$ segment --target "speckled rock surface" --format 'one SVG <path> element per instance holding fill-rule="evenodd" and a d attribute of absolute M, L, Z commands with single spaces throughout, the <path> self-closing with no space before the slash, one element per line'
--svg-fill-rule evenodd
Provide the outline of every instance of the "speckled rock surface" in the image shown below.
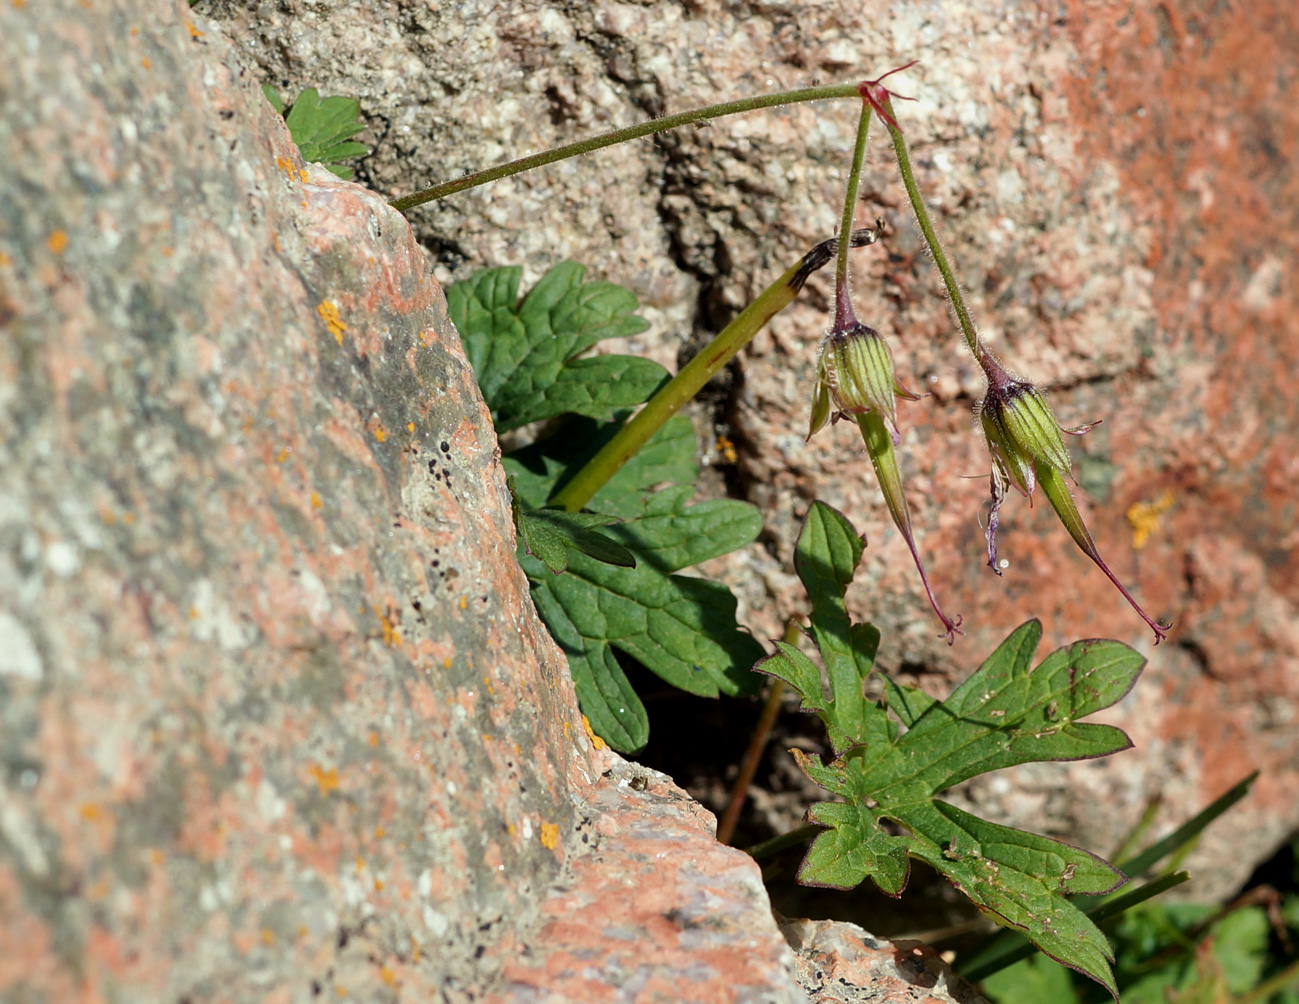
<path fill-rule="evenodd" d="M 796 970 L 799 982 L 813 1004 L 864 1004 L 886 1000 L 903 1000 L 920 1004 L 987 1004 L 986 999 L 953 973 L 933 949 L 915 942 L 879 940 L 860 928 L 849 923 L 807 920 L 781 920 L 781 930 L 797 954 Z"/>
<path fill-rule="evenodd" d="M 0 509 L 0 996 L 5 1002 L 411 1000 L 536 999 L 549 983 L 568 988 L 579 952 L 589 999 L 654 999 L 625 987 L 675 986 L 678 1000 L 800 1000 L 790 961 L 751 859 L 714 842 L 711 817 L 662 778 L 632 784 L 625 762 L 587 741 L 561 657 L 536 619 L 518 566 L 495 437 L 422 251 L 380 197 L 300 162 L 283 126 L 216 30 L 182 4 L 0 5 Z"/>
<path fill-rule="evenodd" d="M 844 510 L 871 540 L 853 607 L 884 627 L 881 661 L 942 694 L 1023 619 L 1042 616 L 1051 647 L 1085 636 L 1115 636 L 1153 655 L 1144 683 L 1109 719 L 1131 731 L 1138 751 L 1098 764 L 1034 767 L 970 786 L 967 796 L 991 816 L 1102 849 L 1114 846 L 1152 795 L 1163 795 L 1162 826 L 1175 824 L 1256 766 L 1265 773 L 1230 829 L 1210 834 L 1190 863 L 1204 897 L 1226 893 L 1299 824 L 1299 670 L 1295 399 L 1290 386 L 1299 358 L 1295 264 L 1299 225 L 1299 83 L 1290 54 L 1299 46 L 1295 5 L 1271 0 L 1259 8 L 1185 11 L 1115 2 L 1038 5 L 732 2 L 387 4 L 201 1 L 227 23 L 241 51 L 277 84 L 360 95 L 377 151 L 361 165 L 371 184 L 394 196 L 499 159 L 655 115 L 768 89 L 870 76 L 917 56 L 923 62 L 894 81 L 918 101 L 900 105 L 921 180 L 987 339 L 1014 369 L 1049 387 L 1063 421 L 1106 420 L 1075 448 L 1085 512 L 1106 556 L 1153 613 L 1177 622 L 1173 643 L 1152 652 L 1149 633 L 1062 533 L 1048 509 L 1012 500 L 1003 516 L 1004 580 L 984 568 L 979 517 L 988 462 L 969 415 L 982 387 L 956 336 L 881 136 L 874 136 L 858 221 L 883 215 L 896 229 L 881 245 L 858 252 L 858 313 L 892 338 L 900 373 L 932 396 L 902 407 L 904 465 L 922 549 L 944 605 L 966 617 L 967 636 L 951 651 L 942 645 L 858 443 L 842 426 L 803 444 L 816 344 L 827 323 L 828 287 L 822 276 L 749 347 L 700 425 L 724 432 L 738 447 L 737 465 L 709 451 L 732 491 L 762 505 L 767 529 L 761 544 L 715 565 L 741 598 L 741 614 L 760 636 L 775 636 L 803 601 L 788 564 L 799 521 L 814 496 Z M 718 326 L 787 264 L 833 229 L 856 111 L 845 104 L 745 116 L 580 159 L 415 211 L 412 220 L 445 279 L 485 264 L 521 264 L 532 277 L 566 256 L 638 291 L 655 326 L 631 346 L 667 363 Z"/>

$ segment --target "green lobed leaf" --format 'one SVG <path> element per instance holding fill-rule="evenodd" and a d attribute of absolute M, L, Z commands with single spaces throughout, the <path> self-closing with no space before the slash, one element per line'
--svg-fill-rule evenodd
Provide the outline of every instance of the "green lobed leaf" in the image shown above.
<path fill-rule="evenodd" d="M 359 120 L 359 100 L 338 95 L 321 99 L 315 88 L 306 88 L 294 101 L 284 119 L 304 161 L 322 163 L 340 177 L 351 177 L 351 169 L 335 166 L 338 161 L 365 155 L 370 151 L 361 143 L 344 141 L 365 130 L 365 123 Z M 265 85 L 263 91 L 276 109 L 283 114 L 284 103 L 274 88 Z"/>
<path fill-rule="evenodd" d="M 755 508 L 729 499 L 686 506 L 686 491 L 661 492 L 667 499 L 652 498 L 645 508 L 646 516 L 609 527 L 609 533 L 638 555 L 636 568 L 618 568 L 578 554 L 571 555 L 564 576 L 543 575 L 536 559 L 524 559 L 538 609 L 571 660 L 581 657 L 573 670 L 583 708 L 598 733 L 615 748 L 630 752 L 643 747 L 649 733 L 643 710 L 608 650 L 612 647 L 632 656 L 671 685 L 701 696 L 734 695 L 751 692 L 757 680 L 748 668 L 765 653 L 755 639 L 740 630 L 735 621 L 736 600 L 725 585 L 673 573 L 686 566 L 742 546 L 755 538 L 762 524 Z"/>
<path fill-rule="evenodd" d="M 758 667 L 789 682 L 825 722 L 838 758 L 827 765 L 815 757 L 798 755 L 799 764 L 813 781 L 845 801 L 819 804 L 809 810 L 808 820 L 827 827 L 812 843 L 798 876 L 805 884 L 851 887 L 870 876 L 883 891 L 897 895 L 906 883 L 905 856 L 920 858 L 940 872 L 985 912 L 1022 933 L 1049 956 L 1088 975 L 1116 994 L 1110 946 L 1095 924 L 1066 897 L 1109 892 L 1125 881 L 1123 874 L 1098 857 L 1060 841 L 987 822 L 935 798 L 940 791 L 980 773 L 1024 762 L 1103 756 L 1131 746 L 1127 736 L 1114 727 L 1082 723 L 1078 719 L 1115 703 L 1131 689 L 1145 662 L 1137 653 L 1116 641 L 1082 641 L 1057 651 L 1030 669 L 1042 629 L 1035 620 L 1017 628 L 945 702 L 884 679 L 885 697 L 905 732 L 889 717 L 885 706 L 865 699 L 860 688 L 872 665 L 878 638 L 850 622 L 842 599 L 862 550 L 858 537 L 841 514 L 817 502 L 809 512 L 796 552 L 796 567 L 812 601 L 812 635 L 825 662 L 833 699 L 828 702 L 813 663 L 787 645 Z M 903 828 L 905 836 L 887 831 L 885 819 Z"/>
<path fill-rule="evenodd" d="M 638 307 L 634 294 L 609 282 L 583 282 L 584 267 L 567 261 L 549 270 L 520 302 L 517 296 L 521 271 L 518 267 L 487 269 L 446 289 L 448 307 L 499 433 L 568 412 L 608 421 L 619 411 L 642 403 L 667 377 L 666 369 L 640 357 L 613 355 L 577 358 L 601 340 L 632 335 L 644 330 L 647 323 L 632 312 Z"/>

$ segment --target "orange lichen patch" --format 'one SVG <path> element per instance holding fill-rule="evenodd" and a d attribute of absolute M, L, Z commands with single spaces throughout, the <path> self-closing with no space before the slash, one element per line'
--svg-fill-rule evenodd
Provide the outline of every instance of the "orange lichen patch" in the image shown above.
<path fill-rule="evenodd" d="M 381 443 L 384 443 L 388 437 L 388 432 L 381 423 L 373 429 L 373 434 L 376 440 Z"/>
<path fill-rule="evenodd" d="M 1158 499 L 1152 502 L 1142 501 L 1133 504 L 1126 511 L 1125 516 L 1133 532 L 1132 547 L 1138 551 L 1145 547 L 1151 535 L 1158 527 L 1161 515 L 1173 506 L 1174 496 L 1171 491 L 1165 490 Z"/>
<path fill-rule="evenodd" d="M 413 421 L 407 423 L 408 432 L 414 435 L 415 429 L 415 425 Z"/>
<path fill-rule="evenodd" d="M 50 251 L 55 254 L 62 254 L 68 246 L 69 242 L 69 238 L 65 230 L 61 229 L 56 229 L 50 233 L 47 239 L 47 245 Z"/>
<path fill-rule="evenodd" d="M 607 748 L 607 744 L 594 732 L 587 717 L 584 713 L 581 718 L 584 729 L 593 746 L 597 750 L 602 750 Z"/>
<path fill-rule="evenodd" d="M 725 435 L 719 435 L 716 440 L 715 447 L 720 459 L 727 464 L 736 464 L 738 461 L 738 454 L 732 441 L 728 439 Z"/>
<path fill-rule="evenodd" d="M 312 764 L 309 768 L 309 772 L 315 780 L 322 795 L 327 795 L 339 788 L 339 776 L 336 768 L 331 768 L 327 770 L 318 764 Z"/>
<path fill-rule="evenodd" d="M 382 636 L 384 644 L 389 647 L 396 647 L 401 645 L 402 639 L 400 632 L 388 615 L 375 606 L 374 612 L 380 619 L 382 630 Z"/>
<path fill-rule="evenodd" d="M 356 871 L 359 872 L 364 871 L 366 867 L 366 862 L 361 856 L 357 856 L 354 862 Z"/>
<path fill-rule="evenodd" d="M 143 57 L 141 60 L 141 66 L 147 70 L 151 69 L 151 60 L 147 57 Z"/>
<path fill-rule="evenodd" d="M 263 945 L 270 946 L 274 945 L 276 941 L 275 933 L 270 928 L 262 928 L 260 932 L 260 939 Z"/>
<path fill-rule="evenodd" d="M 542 845 L 548 850 L 554 850 L 558 844 L 558 838 L 559 832 L 557 824 L 551 823 L 541 823 L 539 838 Z"/>
<path fill-rule="evenodd" d="M 310 503 L 313 509 L 317 509 L 323 507 L 323 502 L 319 493 L 313 492 L 310 497 Z"/>
<path fill-rule="evenodd" d="M 330 301 L 324 300 L 317 307 L 318 314 L 325 322 L 330 332 L 335 338 L 337 343 L 341 345 L 343 333 L 347 330 L 347 326 L 341 319 L 337 307 Z"/>
<path fill-rule="evenodd" d="M 380 979 L 387 985 L 393 985 L 397 982 L 397 978 L 393 969 L 385 964 L 380 970 Z"/>
<path fill-rule="evenodd" d="M 368 735 L 368 743 L 373 748 L 379 746 L 379 737 L 377 732 L 371 731 Z"/>
<path fill-rule="evenodd" d="M 383 827 L 377 827 L 374 831 L 374 837 L 377 839 L 382 839 L 386 834 L 386 829 Z"/>
<path fill-rule="evenodd" d="M 308 172 L 304 169 L 298 169 L 297 174 L 300 181 L 304 184 L 308 182 L 309 178 Z"/>
<path fill-rule="evenodd" d="M 12 260 L 8 254 L 0 250 L 0 267 L 7 267 L 11 264 Z"/>
<path fill-rule="evenodd" d="M 283 447 L 275 457 L 275 462 L 278 464 L 282 464 L 288 457 L 291 451 L 289 447 Z"/>
<path fill-rule="evenodd" d="M 79 808 L 79 815 L 85 820 L 89 822 L 97 822 L 103 818 L 103 811 L 101 807 L 94 803 L 83 803 Z"/>
<path fill-rule="evenodd" d="M 452 658 L 449 656 L 444 658 L 443 663 L 445 669 L 451 669 L 453 662 Z"/>
<path fill-rule="evenodd" d="M 161 253 L 166 257 L 172 257 L 174 253 L 174 249 L 168 246 L 163 246 Z"/>
<path fill-rule="evenodd" d="M 468 600 L 467 596 L 462 596 L 459 601 L 459 607 L 462 611 L 466 609 L 468 604 Z"/>
<path fill-rule="evenodd" d="M 192 21 L 187 21 L 186 26 L 191 38 L 197 39 L 205 34 L 195 26 Z"/>

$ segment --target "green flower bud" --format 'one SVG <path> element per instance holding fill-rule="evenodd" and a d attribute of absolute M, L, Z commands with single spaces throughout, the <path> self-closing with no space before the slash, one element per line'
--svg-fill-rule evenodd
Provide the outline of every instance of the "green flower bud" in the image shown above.
<path fill-rule="evenodd" d="M 1063 439 L 1061 429 L 1041 392 L 1032 384 L 1007 378 L 990 383 L 987 395 L 980 407 L 980 418 L 991 452 L 1003 463 L 1010 482 L 1023 494 L 1031 497 L 1036 487 L 1035 467 L 1042 462 L 1066 475 L 1072 472 L 1072 463 Z"/>
<path fill-rule="evenodd" d="M 1040 391 L 1031 384 L 1011 379 L 989 355 L 981 360 L 989 380 L 989 389 L 978 411 L 993 463 L 991 478 L 991 504 L 986 533 L 989 566 L 1000 576 L 996 545 L 999 513 L 1010 485 L 1031 500 L 1039 484 L 1052 507 L 1077 546 L 1097 565 L 1155 634 L 1156 644 L 1166 636 L 1169 629 L 1150 618 L 1104 561 L 1082 518 L 1065 479 L 1072 476 L 1072 463 L 1061 433 L 1081 434 L 1091 429 L 1090 425 L 1068 430 L 1061 429 Z"/>
<path fill-rule="evenodd" d="M 854 418 L 870 412 L 883 418 L 894 444 L 899 440 L 895 394 L 912 399 L 916 397 L 899 384 L 895 376 L 893 359 L 887 342 L 877 331 L 855 320 L 844 329 L 831 331 L 822 342 L 817 367 L 817 379 L 808 439 L 831 419 Z"/>

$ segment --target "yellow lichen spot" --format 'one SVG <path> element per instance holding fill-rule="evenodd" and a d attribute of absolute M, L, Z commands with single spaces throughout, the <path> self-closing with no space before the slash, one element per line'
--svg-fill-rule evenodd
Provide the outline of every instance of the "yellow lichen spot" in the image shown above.
<path fill-rule="evenodd" d="M 25 5 L 25 0 L 12 0 L 12 6 L 16 9 L 21 8 Z"/>
<path fill-rule="evenodd" d="M 355 867 L 358 872 L 364 871 L 366 864 L 363 858 L 358 855 L 355 859 Z"/>
<path fill-rule="evenodd" d="M 1161 515 L 1174 505 L 1174 494 L 1166 489 L 1158 499 L 1152 502 L 1143 501 L 1135 503 L 1128 508 L 1125 515 L 1133 533 L 1132 546 L 1137 550 L 1144 548 L 1153 532 L 1157 529 Z"/>
<path fill-rule="evenodd" d="M 267 946 L 275 945 L 276 939 L 275 933 L 269 928 L 262 928 L 260 932 L 260 938 L 263 944 Z"/>
<path fill-rule="evenodd" d="M 384 887 L 384 883 L 380 880 L 376 879 L 373 884 L 373 889 L 377 892 L 383 891 Z"/>
<path fill-rule="evenodd" d="M 162 851 L 156 847 L 150 850 L 150 860 L 153 865 L 158 866 L 164 865 L 165 857 Z"/>
<path fill-rule="evenodd" d="M 585 731 L 596 750 L 602 750 L 607 748 L 607 744 L 593 731 L 587 716 L 583 713 L 582 718 L 582 723 Z"/>
<path fill-rule="evenodd" d="M 467 609 L 468 601 L 467 596 L 462 596 L 459 602 L 459 607 L 462 611 Z"/>
<path fill-rule="evenodd" d="M 101 807 L 93 803 L 83 803 L 79 808 L 79 813 L 84 820 L 94 822 L 102 818 L 102 811 Z"/>
<path fill-rule="evenodd" d="M 192 21 L 187 21 L 186 26 L 191 38 L 197 39 L 205 34 L 196 27 Z"/>
<path fill-rule="evenodd" d="M 388 437 L 388 431 L 381 425 L 377 425 L 373 433 L 378 442 L 384 443 Z"/>
<path fill-rule="evenodd" d="M 413 421 L 407 423 L 408 433 L 409 431 L 412 435 L 415 431 L 415 425 Z"/>
<path fill-rule="evenodd" d="M 161 252 L 164 257 L 173 257 L 174 251 L 170 246 L 164 246 Z"/>
<path fill-rule="evenodd" d="M 369 744 L 373 749 L 379 745 L 379 735 L 375 732 L 371 731 L 368 735 L 368 740 Z"/>
<path fill-rule="evenodd" d="M 738 454 L 732 441 L 724 435 L 719 435 L 716 440 L 715 447 L 720 459 L 727 464 L 736 464 L 738 461 Z"/>
<path fill-rule="evenodd" d="M 341 998 L 346 997 L 348 992 L 345 986 L 339 984 L 335 986 L 335 994 Z"/>
<path fill-rule="evenodd" d="M 61 254 L 65 251 L 69 243 L 67 232 L 60 228 L 55 230 L 50 233 L 47 239 L 47 245 L 50 251 L 56 255 Z"/>
<path fill-rule="evenodd" d="M 386 834 L 386 829 L 383 827 L 377 827 L 374 831 L 374 837 L 377 839 L 382 839 Z"/>
<path fill-rule="evenodd" d="M 375 607 L 373 612 L 380 618 L 381 624 L 383 641 L 386 646 L 391 647 L 396 647 L 401 645 L 402 641 L 401 635 L 399 630 L 388 616 Z"/>
<path fill-rule="evenodd" d="M 558 838 L 559 832 L 557 824 L 551 823 L 542 823 L 540 827 L 540 843 L 548 850 L 554 850 L 558 844 Z"/>
<path fill-rule="evenodd" d="M 515 835 L 517 828 L 515 824 L 511 823 L 507 825 L 507 832 L 511 837 Z"/>
<path fill-rule="evenodd" d="M 276 456 L 275 461 L 277 464 L 281 464 L 286 460 L 290 450 L 286 447 L 281 449 Z"/>
<path fill-rule="evenodd" d="M 133 525 L 136 520 L 135 514 L 129 511 L 122 514 L 122 519 L 125 524 L 129 525 Z"/>
<path fill-rule="evenodd" d="M 317 509 L 323 507 L 323 502 L 319 493 L 313 492 L 310 498 L 310 503 L 313 508 Z"/>
<path fill-rule="evenodd" d="M 11 263 L 11 257 L 6 253 L 0 250 L 0 267 L 8 267 Z"/>
<path fill-rule="evenodd" d="M 281 156 L 277 157 L 276 164 L 278 168 L 287 174 L 291 174 L 294 169 L 292 162 L 286 157 Z"/>
<path fill-rule="evenodd" d="M 318 314 L 325 322 L 330 332 L 335 338 L 337 343 L 341 345 L 343 334 L 347 329 L 347 325 L 342 321 L 336 306 L 330 301 L 321 301 L 317 308 Z"/>
<path fill-rule="evenodd" d="M 309 768 L 309 772 L 315 780 L 322 795 L 327 795 L 339 788 L 339 776 L 336 768 L 325 769 L 316 763 Z"/>
<path fill-rule="evenodd" d="M 390 966 L 385 965 L 381 968 L 380 973 L 381 978 L 384 983 L 391 986 L 396 983 L 396 975 Z"/>
<path fill-rule="evenodd" d="M 306 169 L 298 169 L 297 173 L 300 181 L 305 184 L 309 181 L 309 177 L 308 173 Z"/>
<path fill-rule="evenodd" d="M 140 31 L 139 27 L 132 27 L 128 30 L 131 37 L 138 37 Z"/>
<path fill-rule="evenodd" d="M 151 69 L 151 60 L 147 57 L 143 57 L 141 60 L 141 64 L 143 68 L 147 70 Z"/>
<path fill-rule="evenodd" d="M 190 619 L 195 620 L 199 619 L 200 614 L 197 608 L 193 606 L 191 606 L 188 611 L 188 615 Z"/>
<path fill-rule="evenodd" d="M 444 658 L 443 663 L 445 669 L 451 669 L 453 661 L 450 656 Z"/>

